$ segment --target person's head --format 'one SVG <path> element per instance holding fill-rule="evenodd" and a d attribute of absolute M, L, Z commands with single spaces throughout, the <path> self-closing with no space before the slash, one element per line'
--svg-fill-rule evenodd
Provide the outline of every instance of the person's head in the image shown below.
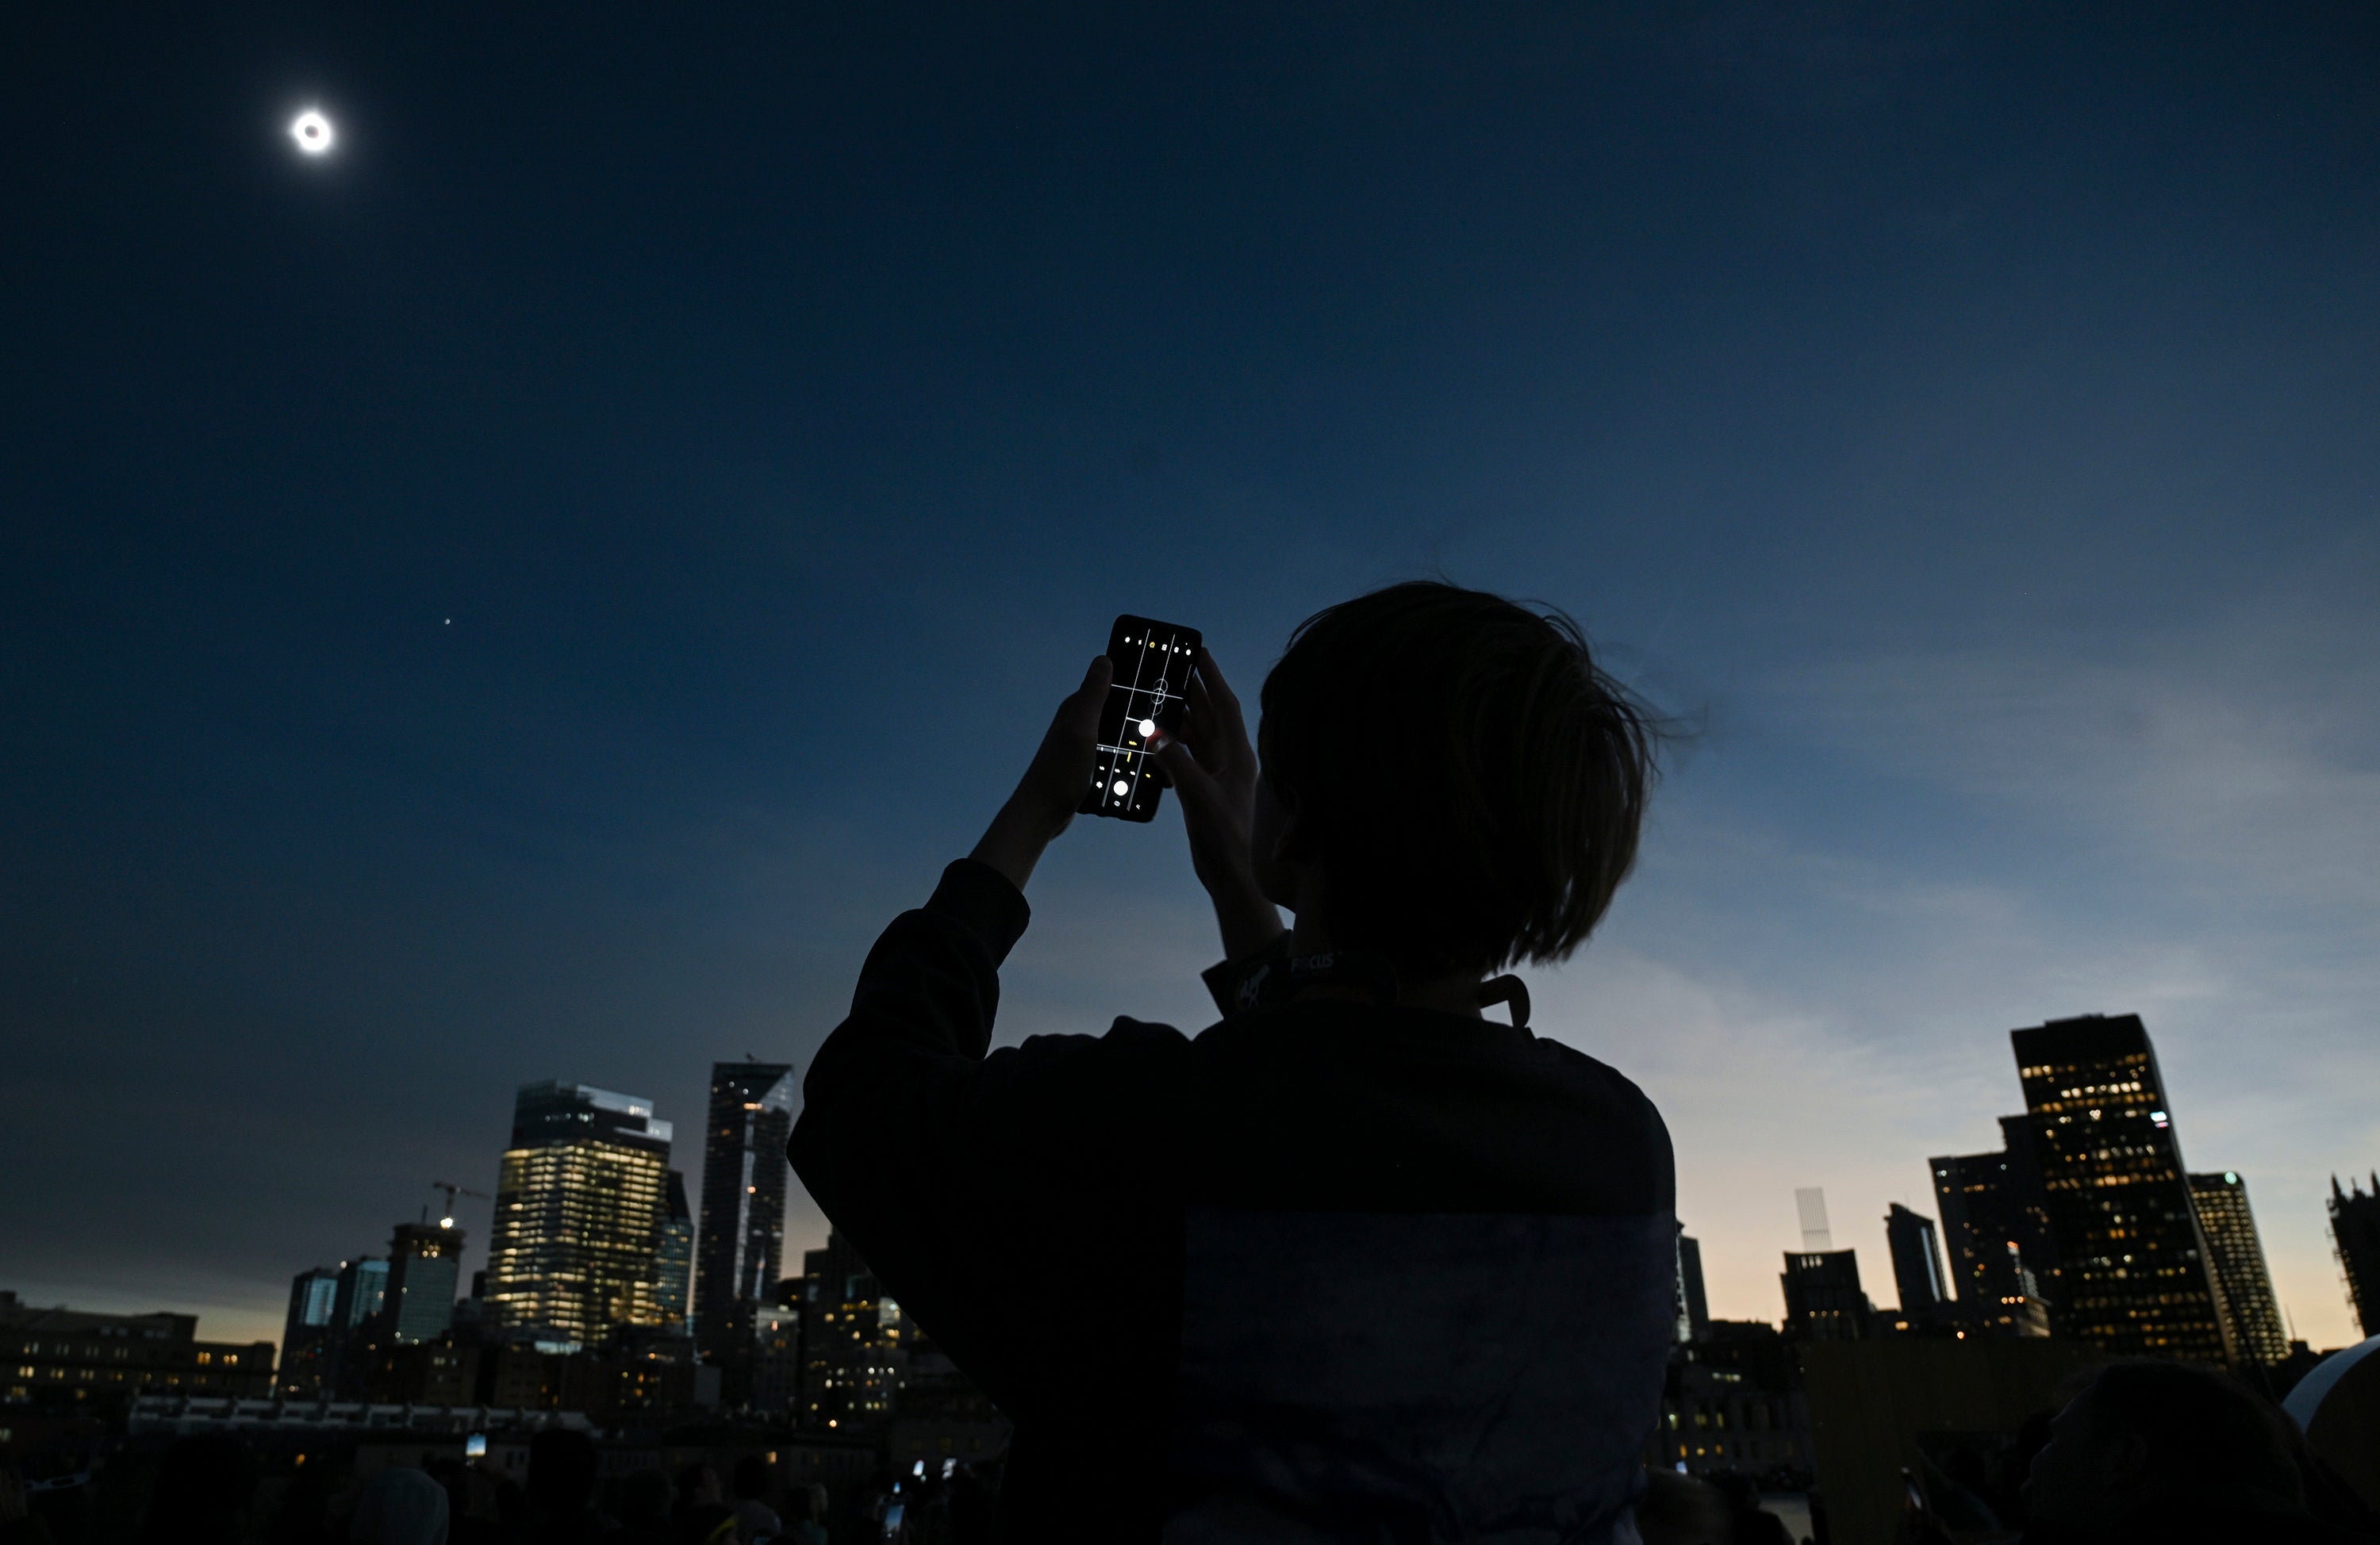
<path fill-rule="evenodd" d="M 652 1531 L 666 1531 L 674 1491 L 668 1477 L 657 1469 L 642 1469 L 631 1473 L 621 1481 L 619 1495 L 619 1520 L 623 1525 Z"/>
<path fill-rule="evenodd" d="M 1408 980 L 1488 972 L 1514 962 L 1564 960 L 1598 922 L 1634 860 L 1641 820 L 1656 772 L 1654 731 L 1645 709 L 1596 665 L 1581 629 L 1561 614 L 1541 615 L 1498 597 L 1437 583 L 1413 581 L 1330 607 L 1301 624 L 1262 687 L 1258 747 L 1262 763 L 1251 855 L 1269 899 L 1293 908 L 1319 899 L 1320 922 L 1333 949 L 1378 951 Z"/>
<path fill-rule="evenodd" d="M 738 1459 L 733 1470 L 733 1489 L 737 1500 L 766 1500 L 773 1489 L 773 1475 L 768 1460 L 759 1454 L 747 1454 Z"/>
<path fill-rule="evenodd" d="M 349 1545 L 445 1545 L 449 1529 L 450 1505 L 447 1491 L 432 1477 L 419 1469 L 392 1467 L 374 1474 L 359 1491 L 348 1531 Z"/>
<path fill-rule="evenodd" d="M 1757 1511 L 1761 1505 L 1757 1484 L 1751 1476 L 1736 1471 L 1719 1471 L 1703 1477 L 1719 1494 L 1730 1513 L 1739 1515 Z"/>
<path fill-rule="evenodd" d="M 220 1434 L 196 1434 L 179 1439 L 164 1454 L 154 1481 L 142 1530 L 145 1539 L 198 1541 L 235 1539 L 238 1531 L 240 1515 L 256 1489 L 259 1477 L 257 1462 L 245 1443 Z"/>
<path fill-rule="evenodd" d="M 682 1509 L 719 1503 L 724 1500 L 718 1474 L 708 1465 L 698 1462 L 685 1466 L 676 1476 L 677 1505 Z"/>
<path fill-rule="evenodd" d="M 1646 1488 L 1636 1503 L 1635 1522 L 1645 1545 L 1729 1545 L 1734 1531 L 1733 1518 L 1725 1496 L 1707 1481 L 1660 1467 L 1646 1471 Z"/>
<path fill-rule="evenodd" d="M 530 1441 L 527 1487 L 536 1503 L 550 1514 L 571 1515 L 588 1508 L 598 1480 L 600 1459 L 593 1441 L 586 1432 L 568 1429 L 550 1429 L 538 1432 Z"/>
<path fill-rule="evenodd" d="M 2080 1528 L 2109 1526 L 2153 1506 L 2203 1500 L 2291 1513 L 2302 1507 L 2301 1483 L 2278 1417 L 2268 1405 L 2234 1380 L 2212 1370 L 2171 1362 L 2143 1360 L 2115 1363 L 2100 1370 L 2050 1424 L 2048 1441 L 2034 1456 L 2023 1495 L 2029 1520 Z"/>

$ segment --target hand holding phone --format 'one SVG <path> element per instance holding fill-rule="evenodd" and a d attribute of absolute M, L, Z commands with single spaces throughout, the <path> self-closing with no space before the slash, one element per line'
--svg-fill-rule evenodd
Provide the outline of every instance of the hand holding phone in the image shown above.
<path fill-rule="evenodd" d="M 1214 904 L 1226 957 L 1236 960 L 1266 946 L 1283 931 L 1279 913 L 1265 895 L 1256 869 L 1251 836 L 1260 767 L 1237 699 L 1208 650 L 1196 651 L 1184 731 L 1161 744 L 1158 756 L 1178 794 L 1195 872 Z"/>
<path fill-rule="evenodd" d="M 1047 845 L 1062 834 L 1076 814 L 1080 792 L 1095 761 L 1100 709 L 1109 693 L 1110 660 L 1101 656 L 1093 659 L 1079 688 L 1062 701 L 1022 779 L 969 856 L 995 869 L 1022 890 Z"/>
<path fill-rule="evenodd" d="M 1192 674 L 1202 639 L 1198 631 L 1127 614 L 1115 619 L 1106 657 L 1111 664 L 1111 681 L 1099 720 L 1097 752 L 1089 786 L 1077 808 L 1079 812 L 1145 823 L 1155 819 L 1164 781 L 1155 751 L 1161 740 L 1178 734 L 1187 712 Z"/>

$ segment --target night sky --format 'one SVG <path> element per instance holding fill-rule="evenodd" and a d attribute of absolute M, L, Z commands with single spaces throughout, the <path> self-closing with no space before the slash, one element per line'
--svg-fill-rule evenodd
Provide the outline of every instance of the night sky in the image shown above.
<path fill-rule="evenodd" d="M 1536 979 L 1537 1025 L 1636 1077 L 1667 1113 L 1718 1315 L 1776 1319 L 1796 1186 L 1820 1186 L 1881 1302 L 1887 1202 L 1933 1211 L 1925 1156 L 1989 1148 L 2020 1098 L 2007 1030 L 2079 1012 L 2141 1012 L 2158 1044 L 2187 1160 L 2244 1174 L 2296 1334 L 2329 1346 L 2354 1335 L 2321 1213 L 2328 1177 L 2380 1162 L 2380 22 L 2370 6 L 1829 6 L 1015 7 L 15 7 L 0 30 L 0 1286 L 80 1308 L 199 1311 L 204 1336 L 276 1337 L 292 1273 L 384 1246 L 442 1178 L 492 1191 L 516 1085 L 555 1076 L 656 1098 L 693 1181 L 709 1062 L 749 1054 L 803 1063 L 839 1016 L 867 943 L 971 843 L 1119 610 L 1196 625 L 1249 697 L 1295 622 L 1390 579 L 1433 574 L 1561 605 L 1683 727 L 1636 876 L 1577 961 Z M 1004 1032 L 1101 1029 L 1118 1012 L 1199 1027 L 1214 938 L 1171 809 L 1151 828 L 1081 821 L 1045 862 L 1006 987 Z M 334 154 L 301 158 L 285 129 L 310 104 L 337 125 Z M 788 1253 L 824 1235 L 797 1189 Z M 465 1204 L 478 1265 L 488 1204 Z"/>

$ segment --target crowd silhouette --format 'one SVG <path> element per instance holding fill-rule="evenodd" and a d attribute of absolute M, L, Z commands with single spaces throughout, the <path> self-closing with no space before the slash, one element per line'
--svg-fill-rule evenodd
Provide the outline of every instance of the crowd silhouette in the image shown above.
<path fill-rule="evenodd" d="M 647 1467 L 605 1479 L 598 1443 L 585 1431 L 557 1429 L 533 1438 L 524 1484 L 450 1455 L 360 1473 L 334 1462 L 301 1466 L 269 1487 L 258 1454 L 237 1437 L 205 1433 L 177 1439 L 144 1467 L 129 1454 L 93 1480 L 143 1488 L 143 1495 L 111 1499 L 130 1528 L 108 1528 L 108 1512 L 65 1490 L 34 1495 L 14 1472 L 0 1472 L 0 1545 L 94 1545 L 122 1539 L 143 1545 L 976 1545 L 995 1539 L 987 1476 L 969 1467 L 896 1488 L 889 1477 L 845 1489 L 838 1510 L 824 1486 L 786 1483 L 762 1454 L 735 1459 L 726 1486 L 709 1464 L 686 1465 L 674 1478 Z M 2380 1545 L 2380 1515 L 2312 1452 L 2278 1406 L 2221 1370 L 2178 1363 L 2127 1359 L 2098 1370 L 2061 1408 L 2026 1424 L 2037 1436 L 2016 1515 L 1985 1531 L 1937 1513 L 1915 1491 L 1894 1545 Z M 1643 1545 L 1795 1545 L 1748 1477 L 1724 1472 L 1704 1479 L 1657 1468 L 1645 1473 L 1632 1519 Z"/>

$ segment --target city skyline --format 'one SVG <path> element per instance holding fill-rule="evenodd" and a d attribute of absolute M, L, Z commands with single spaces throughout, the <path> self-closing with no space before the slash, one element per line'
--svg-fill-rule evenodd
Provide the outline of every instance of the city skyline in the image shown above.
<path fill-rule="evenodd" d="M 2380 1164 L 2380 537 L 2375 525 L 2380 168 L 2367 127 L 2380 26 L 2369 7 L 1781 9 L 1731 1 L 1687 11 L 1003 13 L 919 30 L 887 13 L 540 17 L 484 7 L 400 29 L 371 11 L 41 12 L 0 48 L 21 118 L 0 420 L 0 1027 L 7 1036 L 0 1251 L 32 1301 L 199 1311 L 212 1331 L 277 1336 L 293 1272 L 382 1249 L 439 1177 L 491 1191 L 511 1089 L 556 1077 L 644 1095 L 691 1137 L 714 1060 L 808 1066 L 877 933 L 971 846 L 1120 611 L 1197 626 L 1246 702 L 1299 620 L 1361 589 L 1427 573 L 1565 608 L 1678 729 L 1633 876 L 1576 961 L 1529 976 L 1535 1028 L 1612 1063 L 1664 1111 L 1714 1317 L 1773 1316 L 1791 1189 L 1824 1187 L 1885 1298 L 1876 1219 L 1935 1207 L 1926 1159 L 1999 1147 L 2008 1028 L 2095 1013 L 2143 1015 L 2194 1163 L 2246 1176 L 2286 1328 L 2325 1346 L 2354 1334 L 2326 1235 L 2328 1179 Z M 1044 860 L 1002 989 L 1001 1036 L 1102 1031 L 1117 1014 L 1201 1027 L 1215 932 L 1170 810 L 1143 828 L 1081 821 Z M 785 1249 L 819 1248 L 824 1222 L 792 1191 Z M 321 157 L 286 133 L 306 105 L 338 126 Z M 463 1199 L 475 1266 L 492 1215 Z"/>
<path fill-rule="evenodd" d="M 2152 1156 L 2116 1162 L 2149 1165 L 2180 1199 L 2183 1230 L 2204 1253 L 2205 1345 L 2184 1338 L 2183 1356 L 2277 1358 L 2289 1339 L 2240 1173 L 2184 1171 L 2171 1145 L 2172 1120 L 2149 1036 L 2137 1015 L 2084 1015 L 2010 1031 L 2028 1112 L 2001 1117 L 2002 1152 L 1925 1161 L 1935 1181 L 1932 1213 L 1890 1201 L 1871 1251 L 1896 1290 L 1889 1305 L 1863 1291 L 1856 1244 L 1835 1241 L 1823 1188 L 1795 1189 L 1799 1245 L 1787 1245 L 1779 1301 L 1770 1312 L 1715 1313 L 1706 1308 L 1699 1240 L 1681 1229 L 1681 1319 L 1740 1319 L 1781 1325 L 1821 1339 L 1856 1335 L 1869 1314 L 1998 1326 L 2000 1334 L 2078 1335 L 2122 1352 L 2169 1349 L 2166 1339 L 2138 1345 L 2077 1315 L 2063 1295 L 2095 1291 L 2058 1252 L 2046 1230 L 2058 1161 L 2042 1162 L 2061 1121 L 2075 1122 L 2097 1101 L 2154 1125 Z M 784 1193 L 800 1184 L 783 1170 L 769 1197 L 756 1179 L 756 1130 L 781 1141 L 796 1108 L 795 1068 L 747 1058 L 711 1065 L 702 1166 L 705 1221 L 713 1214 L 710 1174 L 722 1157 L 736 1185 L 717 1191 L 718 1226 L 687 1214 L 686 1183 L 673 1151 L 674 1125 L 648 1100 L 555 1079 L 519 1086 L 501 1177 L 521 1170 L 527 1149 L 592 1123 L 652 1155 L 655 1229 L 636 1318 L 611 1322 L 673 1327 L 695 1338 L 707 1362 L 734 1367 L 748 1355 L 752 1310 L 773 1312 L 780 1271 L 798 1258 L 807 1280 L 837 1256 L 827 1247 L 785 1242 Z M 364 1256 L 299 1272 L 291 1285 L 280 1335 L 259 1336 L 311 1358 L 299 1326 L 357 1325 L 382 1315 L 393 1345 L 426 1340 L 446 1327 L 464 1274 L 467 1230 L 422 1207 L 420 1223 L 397 1222 L 384 1257 Z M 2010 1234 L 2007 1261 L 1981 1270 L 1961 1243 Z M 498 1216 L 522 1211 L 510 1196 L 436 1183 L 428 1189 L 481 1198 Z M 701 1286 L 704 1253 L 731 1261 L 733 1292 Z M 423 1295 L 407 1293 L 407 1267 L 427 1261 L 437 1266 Z M 530 1325 L 492 1301 L 490 1325 Z M 1977 1298 L 2021 1290 L 1978 1316 Z M 368 1303 L 358 1297 L 358 1273 L 372 1273 Z M 2023 1290 L 2044 1295 L 2027 1318 Z M 1915 1304 L 1906 1289 L 1912 1278 L 1926 1286 Z M 1815 1326 L 1797 1304 L 1820 1309 Z"/>

